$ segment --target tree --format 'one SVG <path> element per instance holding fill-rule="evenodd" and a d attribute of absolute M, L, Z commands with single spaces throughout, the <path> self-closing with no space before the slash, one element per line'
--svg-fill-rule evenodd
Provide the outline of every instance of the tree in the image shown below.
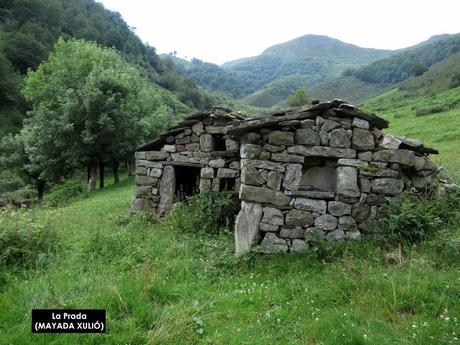
<path fill-rule="evenodd" d="M 141 109 L 138 103 L 140 93 L 145 84 L 140 77 L 138 71 L 123 60 L 116 50 L 101 47 L 95 43 L 74 39 L 66 41 L 60 38 L 47 60 L 39 65 L 36 71 L 28 71 L 24 94 L 33 107 L 30 118 L 26 122 L 23 130 L 25 141 L 25 150 L 32 164 L 39 167 L 41 171 L 41 178 L 47 181 L 56 182 L 80 166 L 88 166 L 91 173 L 89 180 L 89 190 L 94 190 L 98 165 L 100 170 L 100 188 L 104 187 L 104 169 L 107 163 L 117 167 L 120 160 L 125 160 L 143 140 L 145 131 L 141 121 L 151 109 Z"/>
<path fill-rule="evenodd" d="M 419 76 L 423 74 L 427 71 L 428 71 L 428 68 L 427 68 L 421 64 L 420 63 L 416 63 L 413 67 L 411 71 L 411 74 L 414 76 Z"/>
<path fill-rule="evenodd" d="M 296 90 L 295 94 L 288 97 L 287 102 L 289 106 L 300 106 L 305 104 L 309 102 L 309 97 L 306 92 L 305 89 L 301 88 L 300 88 Z"/>

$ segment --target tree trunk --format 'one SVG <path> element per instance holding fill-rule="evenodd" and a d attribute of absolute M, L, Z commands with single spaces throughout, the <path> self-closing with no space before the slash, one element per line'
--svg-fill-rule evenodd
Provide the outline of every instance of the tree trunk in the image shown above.
<path fill-rule="evenodd" d="M 93 163 L 89 167 L 89 171 L 88 188 L 88 192 L 91 192 L 95 190 L 96 189 L 97 171 L 97 165 Z"/>
<path fill-rule="evenodd" d="M 37 196 L 38 200 L 43 200 L 44 191 L 45 185 L 45 181 L 40 179 L 38 179 L 36 183 L 37 192 Z"/>
<path fill-rule="evenodd" d="M 99 189 L 102 190 L 104 189 L 105 166 L 103 160 L 99 161 L 99 173 L 100 177 L 99 182 Z"/>
<path fill-rule="evenodd" d="M 127 162 L 128 172 L 128 176 L 133 176 L 134 174 L 134 160 L 131 160 Z"/>
<path fill-rule="evenodd" d="M 114 182 L 116 184 L 120 182 L 119 173 L 119 165 L 118 161 L 114 161 L 112 167 L 113 168 Z"/>

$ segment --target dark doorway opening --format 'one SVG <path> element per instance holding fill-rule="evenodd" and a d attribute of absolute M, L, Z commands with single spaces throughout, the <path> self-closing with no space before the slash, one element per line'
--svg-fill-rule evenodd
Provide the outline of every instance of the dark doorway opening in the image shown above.
<path fill-rule="evenodd" d="M 186 198 L 199 193 L 199 189 L 200 175 L 201 168 L 197 167 L 175 166 L 176 186 L 176 190 L 175 194 L 180 201 Z"/>
<path fill-rule="evenodd" d="M 219 182 L 219 191 L 234 191 L 235 189 L 236 182 L 235 178 L 221 178 Z"/>

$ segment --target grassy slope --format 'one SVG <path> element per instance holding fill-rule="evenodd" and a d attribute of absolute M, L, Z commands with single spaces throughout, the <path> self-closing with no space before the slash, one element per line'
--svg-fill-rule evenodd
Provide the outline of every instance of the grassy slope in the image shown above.
<path fill-rule="evenodd" d="M 127 209 L 132 196 L 132 180 L 129 180 L 58 209 L 40 209 L 5 215 L 3 227 L 10 221 L 29 226 L 30 218 L 58 231 L 67 249 L 31 270 L 22 270 L 9 278 L 7 284 L 0 287 L 0 344 L 193 344 L 457 344 L 460 316 L 458 267 L 460 257 L 442 258 L 443 251 L 426 244 L 408 249 L 404 266 L 389 266 L 383 263 L 383 253 L 379 248 L 369 244 L 348 243 L 342 247 L 343 253 L 327 263 L 312 254 L 275 256 L 251 256 L 237 261 L 233 256 L 233 240 L 231 235 L 216 237 L 197 237 L 172 228 L 169 220 L 151 226 L 146 215 L 130 216 Z M 108 333 L 104 335 L 36 335 L 30 333 L 30 309 L 51 307 L 106 308 L 108 312 Z"/>
<path fill-rule="evenodd" d="M 389 133 L 414 137 L 423 140 L 426 145 L 437 148 L 441 153 L 437 156 L 432 156 L 433 160 L 443 165 L 447 174 L 453 178 L 458 182 L 460 181 L 460 156 L 458 150 L 460 143 L 460 87 L 433 94 L 425 94 L 419 90 L 420 94 L 393 89 L 365 103 L 362 108 L 376 113 L 382 115 L 390 121 L 390 128 L 385 131 Z M 451 105 L 452 109 L 423 116 L 415 116 L 415 112 L 419 109 L 438 106 Z"/>

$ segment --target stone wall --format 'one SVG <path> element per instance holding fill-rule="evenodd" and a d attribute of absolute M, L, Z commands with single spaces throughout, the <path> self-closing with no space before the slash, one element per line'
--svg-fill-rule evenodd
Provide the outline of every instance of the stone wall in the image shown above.
<path fill-rule="evenodd" d="M 214 191 L 220 191 L 229 186 L 237 191 L 239 187 L 240 166 L 239 159 L 239 142 L 224 136 L 223 127 L 234 119 L 227 118 L 207 116 L 203 118 L 186 120 L 161 137 L 161 140 L 146 145 L 135 153 L 136 165 L 136 176 L 135 199 L 133 203 L 133 209 L 138 210 L 144 208 L 150 208 L 161 214 L 168 210 L 176 197 L 176 175 L 177 169 L 186 167 L 199 169 L 199 192 Z M 219 139 L 221 147 L 217 147 Z M 221 183 L 225 180 L 227 184 Z M 156 148 L 150 151 L 149 148 Z"/>
<path fill-rule="evenodd" d="M 346 238 L 359 239 L 362 233 L 368 231 L 377 214 L 385 207 L 391 198 L 410 187 L 425 188 L 431 181 L 430 176 L 436 175 L 437 169 L 424 154 L 416 151 L 422 144 L 416 140 L 385 135 L 369 121 L 356 117 L 334 117 L 334 111 L 327 110 L 323 116 L 315 116 L 305 119 L 276 122 L 270 118 L 259 120 L 262 124 L 270 121 L 270 128 L 259 128 L 240 136 L 241 180 L 239 195 L 242 202 L 235 226 L 236 254 L 247 252 L 252 246 L 260 243 L 262 252 L 271 253 L 300 252 L 308 249 L 310 240 L 318 237 L 333 241 Z M 333 185 L 321 181 L 321 171 L 333 177 Z M 315 166 L 325 166 L 324 170 L 311 170 Z M 308 179 L 315 180 L 311 184 L 316 187 L 309 187 Z"/>

